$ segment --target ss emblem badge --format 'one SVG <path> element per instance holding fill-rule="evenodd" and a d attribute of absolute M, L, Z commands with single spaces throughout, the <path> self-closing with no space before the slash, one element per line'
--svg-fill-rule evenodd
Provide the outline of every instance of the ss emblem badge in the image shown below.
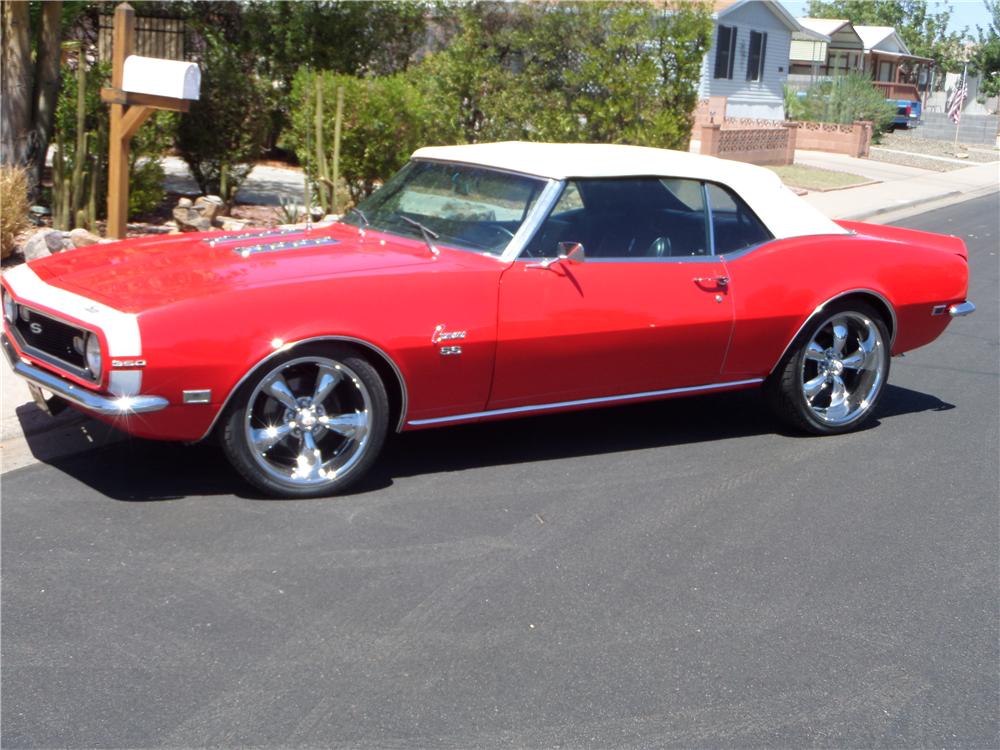
<path fill-rule="evenodd" d="M 29 326 L 31 332 L 37 335 L 42 333 L 42 325 L 36 322 L 32 322 Z"/>

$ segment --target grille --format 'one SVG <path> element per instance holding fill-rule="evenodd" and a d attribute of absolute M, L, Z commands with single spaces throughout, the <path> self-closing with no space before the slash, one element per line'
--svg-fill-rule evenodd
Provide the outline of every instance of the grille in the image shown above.
<path fill-rule="evenodd" d="M 65 366 L 79 376 L 82 372 L 87 377 L 91 377 L 87 371 L 84 354 L 78 353 L 73 343 L 74 337 L 86 337 L 87 331 L 22 306 L 18 306 L 18 317 L 14 327 L 21 346 L 27 354 L 36 356 L 58 366 Z"/>

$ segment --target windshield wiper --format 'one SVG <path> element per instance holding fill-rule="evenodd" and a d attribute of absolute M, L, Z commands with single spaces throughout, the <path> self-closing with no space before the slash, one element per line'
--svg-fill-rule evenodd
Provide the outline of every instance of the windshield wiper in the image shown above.
<path fill-rule="evenodd" d="M 423 224 L 398 212 L 397 216 L 418 229 L 433 256 L 437 257 L 440 253 L 433 243 L 432 238 L 437 239 L 440 235 L 427 227 Z"/>
<path fill-rule="evenodd" d="M 363 211 L 353 206 L 347 213 L 356 213 L 363 221 L 366 226 L 370 226 L 370 222 L 366 216 Z"/>

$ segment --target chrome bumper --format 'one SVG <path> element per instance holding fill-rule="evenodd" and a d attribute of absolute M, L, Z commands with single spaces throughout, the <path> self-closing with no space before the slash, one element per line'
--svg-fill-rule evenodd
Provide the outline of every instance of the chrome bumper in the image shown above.
<path fill-rule="evenodd" d="M 51 392 L 56 396 L 70 403 L 97 414 L 113 416 L 153 412 L 164 409 L 169 403 L 167 399 L 159 396 L 143 395 L 118 397 L 101 395 L 85 389 L 53 374 L 22 361 L 6 334 L 0 334 L 4 353 L 14 372 L 28 382 Z"/>
<path fill-rule="evenodd" d="M 961 317 L 969 315 L 975 311 L 976 307 L 971 301 L 966 301 L 962 303 L 953 305 L 948 308 L 948 312 L 951 317 Z"/>

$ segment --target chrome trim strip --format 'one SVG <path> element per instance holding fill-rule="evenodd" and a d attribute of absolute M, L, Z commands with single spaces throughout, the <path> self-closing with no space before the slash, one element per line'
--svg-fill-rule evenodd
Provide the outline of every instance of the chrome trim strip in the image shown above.
<path fill-rule="evenodd" d="M 617 257 L 597 258 L 587 257 L 586 264 L 599 263 L 675 263 L 716 263 L 724 256 L 702 255 L 694 255 L 690 256 L 641 257 Z"/>
<path fill-rule="evenodd" d="M 400 415 L 396 428 L 396 432 L 402 431 L 408 407 L 408 391 L 406 382 L 399 367 L 391 357 L 381 348 L 363 339 L 347 336 L 319 336 L 286 343 L 254 364 L 233 387 L 229 392 L 205 433 L 194 442 L 203 440 L 210 435 L 234 394 L 239 390 L 252 374 L 268 361 L 300 345 L 324 341 L 337 341 L 354 343 L 372 350 L 384 359 L 392 369 L 400 386 L 401 394 L 401 408 Z"/>
<path fill-rule="evenodd" d="M 310 247 L 319 247 L 340 244 L 340 240 L 329 237 L 307 238 L 297 240 L 291 240 L 234 247 L 232 251 L 244 258 L 257 254 Z"/>
<path fill-rule="evenodd" d="M 201 241 L 212 247 L 223 244 L 229 244 L 246 240 L 252 240 L 306 233 L 307 229 L 303 228 L 270 230 L 261 232 L 248 232 L 233 234 L 215 236 L 210 238 L 203 238 Z"/>
<path fill-rule="evenodd" d="M 948 312 L 951 317 L 963 317 L 972 314 L 976 309 L 975 304 L 970 301 L 965 301 L 965 302 L 953 305 L 949 307 Z"/>
<path fill-rule="evenodd" d="M 574 400 L 527 406 L 498 409 L 429 419 L 411 420 L 406 424 L 413 426 L 440 424 L 478 418 L 527 413 L 560 408 L 611 403 L 679 394 L 710 391 L 726 388 L 763 383 L 763 378 L 753 378 L 744 380 L 721 383 L 643 392 L 605 397 Z"/>
<path fill-rule="evenodd" d="M 94 413 L 111 416 L 122 416 L 132 414 L 155 412 L 163 409 L 169 405 L 168 399 L 158 396 L 146 395 L 109 397 L 94 393 L 25 362 L 19 356 L 10 342 L 7 335 L 3 334 L 0 338 L 5 355 L 15 374 L 34 384 L 51 392 L 56 396 Z"/>
<path fill-rule="evenodd" d="M 715 247 L 714 222 L 711 203 L 707 188 L 707 182 L 701 181 L 702 194 L 703 204 L 705 208 L 705 212 L 708 234 L 708 246 L 707 250 L 710 256 L 716 256 Z"/>
<path fill-rule="evenodd" d="M 534 236 L 557 202 L 562 193 L 564 182 L 549 179 L 528 215 L 521 224 L 517 231 L 500 256 L 501 260 L 508 263 L 516 259 Z"/>
<path fill-rule="evenodd" d="M 897 317 L 893 306 L 888 299 L 879 293 L 869 289 L 852 289 L 838 294 L 828 299 L 815 308 L 805 319 L 785 346 L 777 360 L 771 368 L 769 374 L 773 373 L 797 338 L 812 319 L 828 305 L 838 299 L 854 294 L 865 294 L 875 297 L 885 304 L 890 313 L 892 328 L 890 335 L 889 348 L 891 353 L 897 333 Z"/>

